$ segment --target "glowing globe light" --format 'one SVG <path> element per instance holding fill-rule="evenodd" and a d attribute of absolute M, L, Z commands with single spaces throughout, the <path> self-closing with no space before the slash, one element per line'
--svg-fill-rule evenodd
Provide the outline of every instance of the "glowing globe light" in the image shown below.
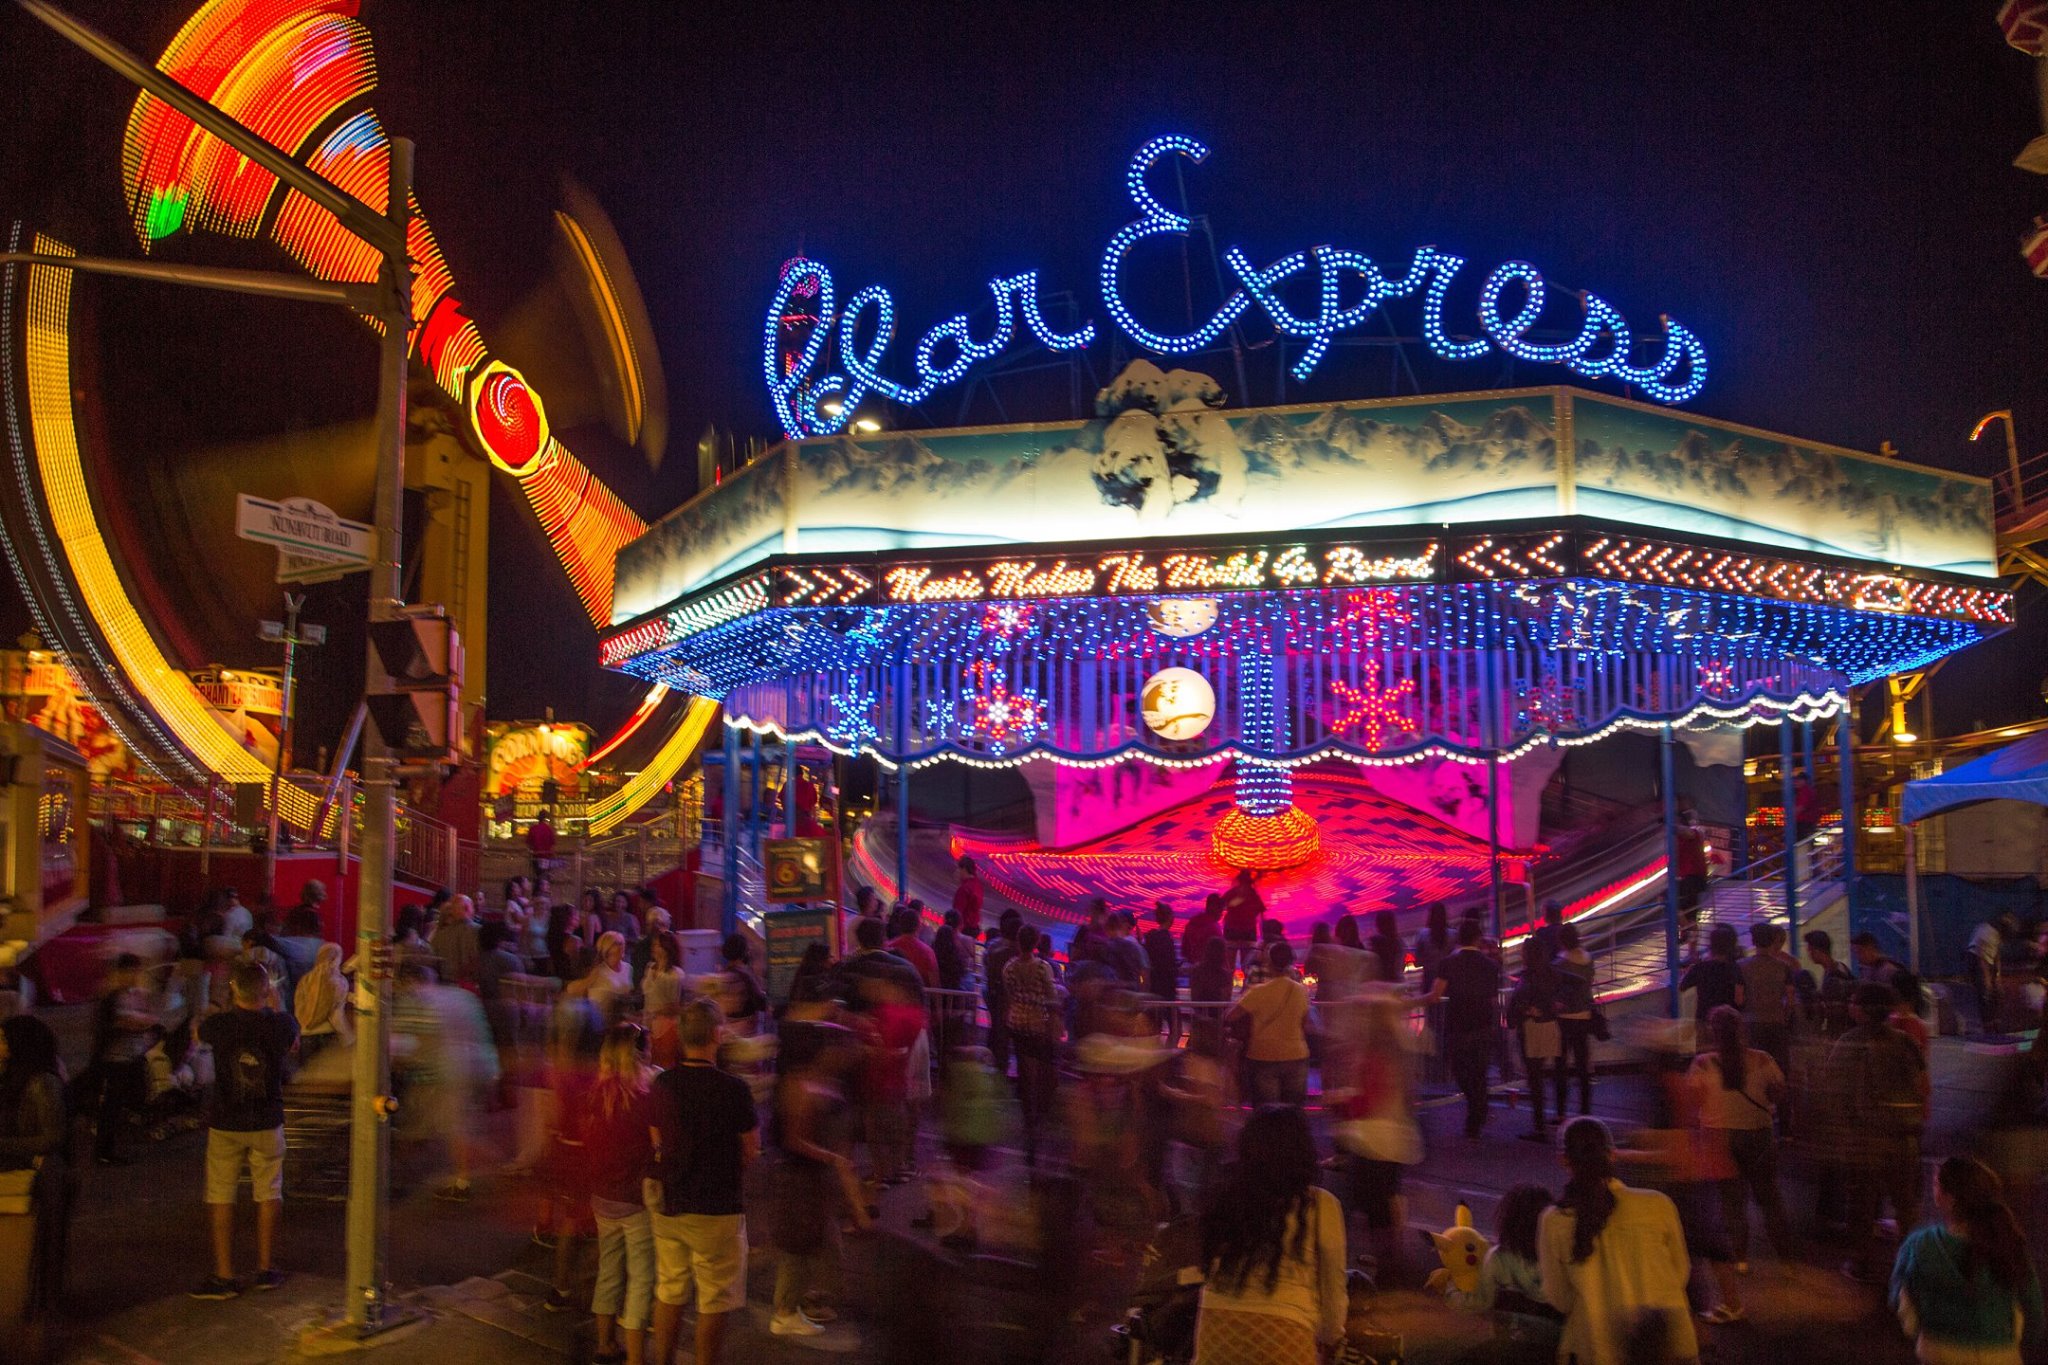
<path fill-rule="evenodd" d="M 1165 739 L 1177 741 L 1190 740 L 1201 734 L 1214 718 L 1216 703 L 1215 691 L 1207 680 L 1190 668 L 1174 667 L 1159 671 L 1146 680 L 1141 693 L 1141 713 L 1148 728 Z"/>
<path fill-rule="evenodd" d="M 1147 613 L 1150 624 L 1161 633 L 1176 638 L 1188 638 L 1201 634 L 1216 624 L 1219 616 L 1219 603 L 1214 599 L 1168 599 L 1157 599 L 1149 605 Z"/>

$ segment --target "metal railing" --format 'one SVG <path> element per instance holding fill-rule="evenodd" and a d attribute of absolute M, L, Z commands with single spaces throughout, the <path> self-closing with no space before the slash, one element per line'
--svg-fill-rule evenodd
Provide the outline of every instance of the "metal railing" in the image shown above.
<path fill-rule="evenodd" d="M 2048 514 L 2048 452 L 2042 452 L 2020 462 L 2017 467 L 2002 469 L 1992 477 L 1997 522 L 2002 524 L 2028 521 L 2038 515 Z"/>

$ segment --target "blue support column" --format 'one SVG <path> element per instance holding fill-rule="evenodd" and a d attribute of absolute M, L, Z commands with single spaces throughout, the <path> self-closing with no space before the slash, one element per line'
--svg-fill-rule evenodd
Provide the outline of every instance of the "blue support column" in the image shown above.
<path fill-rule="evenodd" d="M 1666 723 L 1661 730 L 1660 755 L 1665 863 L 1665 917 L 1666 961 L 1668 981 L 1668 1016 L 1676 1020 L 1680 1013 L 1679 893 L 1676 866 L 1676 807 L 1673 752 L 1675 740 L 1672 725 Z"/>
<path fill-rule="evenodd" d="M 1487 751 L 1488 793 L 1489 898 L 1491 909 L 1491 932 L 1495 943 L 1504 942 L 1505 932 L 1499 829 L 1499 797 L 1501 737 L 1500 690 L 1497 672 L 1503 659 L 1498 648 L 1489 648 L 1483 656 L 1482 741 Z"/>
<path fill-rule="evenodd" d="M 899 664 L 896 671 L 894 728 L 899 765 L 895 775 L 895 799 L 897 820 L 896 879 L 897 899 L 908 899 L 907 883 L 909 867 L 910 813 L 908 752 L 910 712 L 908 664 Z"/>
<path fill-rule="evenodd" d="M 748 826 L 750 851 L 758 862 L 761 857 L 761 842 L 766 825 L 765 800 L 765 737 L 760 731 L 754 731 L 751 746 L 751 788 L 752 796 Z"/>
<path fill-rule="evenodd" d="M 1797 842 L 1800 832 L 1797 827 L 1791 720 L 1785 719 L 1778 725 L 1781 768 L 1781 800 L 1783 811 L 1782 829 L 1784 838 L 1783 879 L 1785 903 L 1788 920 L 1788 950 L 1797 958 L 1801 950 L 1800 929 Z"/>
<path fill-rule="evenodd" d="M 738 729 L 726 723 L 723 730 L 723 817 L 721 824 L 723 886 L 721 932 L 728 935 L 737 929 L 739 901 L 740 797 L 739 767 L 741 760 L 741 748 Z"/>
<path fill-rule="evenodd" d="M 1854 752 L 1856 732 L 1853 692 L 1845 684 L 1843 709 L 1838 720 L 1837 735 L 1839 750 L 1842 849 L 1840 861 L 1848 929 L 1851 939 L 1860 927 L 1856 911 L 1856 841 L 1858 822 L 1855 793 Z"/>

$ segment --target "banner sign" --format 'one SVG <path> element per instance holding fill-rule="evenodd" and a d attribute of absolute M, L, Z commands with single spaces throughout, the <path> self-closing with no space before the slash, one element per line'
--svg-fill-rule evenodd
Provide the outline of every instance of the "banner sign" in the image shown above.
<path fill-rule="evenodd" d="M 1184 237 L 1193 220 L 1162 205 L 1148 184 L 1155 164 L 1171 156 L 1202 163 L 1209 149 L 1194 138 L 1168 135 L 1145 142 L 1127 167 L 1126 187 L 1140 215 L 1110 237 L 1098 264 L 1102 303 L 1121 333 L 1145 351 L 1171 356 L 1210 348 L 1248 312 L 1259 311 L 1279 335 L 1306 344 L 1291 370 L 1297 381 L 1309 378 L 1337 338 L 1374 324 L 1383 304 L 1412 296 L 1422 300 L 1421 337 L 1433 353 L 1446 360 L 1473 362 L 1498 350 L 1524 362 L 1559 364 L 1586 378 L 1613 378 L 1667 404 L 1687 402 L 1703 388 L 1708 374 L 1706 347 L 1687 328 L 1665 316 L 1655 358 L 1638 365 L 1636 335 L 1619 309 L 1596 294 L 1554 290 L 1529 263 L 1511 260 L 1490 271 L 1481 285 L 1475 322 L 1479 335 L 1453 336 L 1447 313 L 1448 292 L 1467 264 L 1462 257 L 1424 245 L 1396 275 L 1357 251 L 1326 245 L 1295 252 L 1258 269 L 1236 245 L 1222 255 L 1239 286 L 1204 324 L 1184 333 L 1155 332 L 1126 304 L 1121 287 L 1126 257 L 1146 239 Z M 870 285 L 836 308 L 834 278 L 823 263 L 801 257 L 786 264 L 766 314 L 764 366 L 771 401 L 785 432 L 794 438 L 845 431 L 869 394 L 913 407 L 1009 349 L 1020 326 L 1053 352 L 1084 348 L 1098 338 L 1094 321 L 1061 333 L 1043 315 L 1035 270 L 991 280 L 995 321 L 987 336 L 976 336 L 967 311 L 926 330 L 914 348 L 911 380 L 890 377 L 890 350 L 896 323 L 892 296 L 884 286 Z M 1578 316 L 1575 336 L 1551 344 L 1529 340 L 1554 300 L 1573 300 Z"/>
<path fill-rule="evenodd" d="M 840 912 L 836 904 L 819 909 L 774 910 L 763 916 L 763 928 L 766 950 L 766 989 L 771 999 L 778 1002 L 787 998 L 794 972 L 812 943 L 823 943 L 835 959 L 838 951 L 836 930 Z"/>

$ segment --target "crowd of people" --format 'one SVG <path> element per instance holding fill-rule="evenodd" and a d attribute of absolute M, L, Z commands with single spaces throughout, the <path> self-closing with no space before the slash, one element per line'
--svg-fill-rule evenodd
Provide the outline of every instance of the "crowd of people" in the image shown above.
<path fill-rule="evenodd" d="M 668 1365 L 692 1307 L 697 1361 L 720 1360 L 757 1248 L 778 1255 L 768 1329 L 778 1336 L 819 1336 L 841 1316 L 843 1240 L 873 1227 L 886 1191 L 913 1185 L 914 1219 L 948 1251 L 1036 1254 L 1053 1309 L 1071 1292 L 1075 1257 L 1126 1265 L 1163 1225 L 1188 1227 L 1194 1302 L 1181 1354 L 1202 1363 L 1311 1362 L 1342 1345 L 1358 1268 L 1382 1286 L 1417 1284 L 1402 1182 L 1426 1156 L 1417 1094 L 1437 1080 L 1456 1087 L 1468 1141 L 1485 1136 L 1501 1084 L 1528 1104 L 1528 1136 L 1558 1151 L 1563 1188 L 1523 1185 L 1500 1201 L 1497 1244 L 1455 1307 L 1510 1318 L 1580 1365 L 1696 1357 L 1696 1326 L 1741 1320 L 1755 1206 L 1770 1250 L 1783 1261 L 1824 1235 L 1841 1239 L 1851 1276 L 1883 1284 L 1926 1360 L 2016 1361 L 2020 1333 L 2040 1330 L 2041 1300 L 2020 1229 L 1989 1166 L 1951 1158 L 1933 1183 L 1934 1221 L 1919 1228 L 1930 1069 L 1919 982 L 1864 935 L 1843 963 L 1824 932 L 1805 935 L 1807 964 L 1789 954 L 1782 929 L 1716 924 L 1683 978 L 1697 1014 L 1650 1050 L 1655 1119 L 1618 1136 L 1593 1111 L 1592 1046 L 1610 1035 L 1592 954 L 1555 905 L 1516 943 L 1438 904 L 1411 940 L 1392 913 L 1336 916 L 1297 946 L 1243 873 L 1181 924 L 1170 904 L 1138 913 L 1093 901 L 1065 945 L 1012 909 L 985 923 L 986 892 L 969 857 L 947 910 L 859 893 L 842 952 L 814 942 L 771 1001 L 746 936 L 727 938 L 716 970 L 690 975 L 659 897 L 641 888 L 555 905 L 546 882 L 514 876 L 490 911 L 448 892 L 398 916 L 393 1030 L 404 1136 L 446 1148 L 440 1198 L 469 1200 L 488 1148 L 479 1119 L 494 1109 L 517 1114 L 517 1150 L 490 1170 L 524 1178 L 554 1267 L 549 1307 L 593 1315 L 598 1360 Z M 69 1191 L 70 1112 L 94 1115 L 93 1159 L 121 1164 L 128 1134 L 162 1122 L 164 1074 L 193 1094 L 207 1132 L 203 1184 L 214 1262 L 194 1296 L 215 1299 L 278 1285 L 288 1078 L 347 1074 L 352 960 L 322 935 L 318 884 L 274 927 L 223 893 L 193 922 L 177 973 L 179 1013 L 140 960 L 117 959 L 94 1012 L 89 1065 L 67 1079 L 48 1027 L 30 1015 L 7 1019 L 0 1062 L 0 1168 L 45 1164 L 45 1185 Z M 1785 1151 L 1804 1151 L 1819 1173 L 1816 1225 L 1795 1230 L 1778 1177 Z M 246 1177 L 258 1215 L 252 1270 L 238 1275 L 235 1202 Z M 44 1292 L 61 1285 L 64 1217 L 46 1219 Z M 1024 1215 L 990 1194 L 1003 1167 L 1028 1190 Z"/>

